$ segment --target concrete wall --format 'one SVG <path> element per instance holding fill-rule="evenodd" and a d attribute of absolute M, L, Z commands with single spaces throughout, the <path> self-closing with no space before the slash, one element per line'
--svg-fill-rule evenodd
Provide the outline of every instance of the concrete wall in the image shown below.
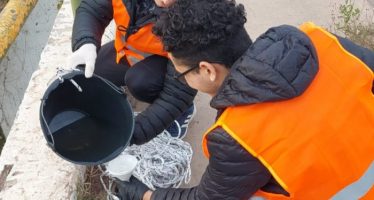
<path fill-rule="evenodd" d="M 70 0 L 65 0 L 58 13 L 50 34 L 46 33 L 45 47 L 41 45 L 39 54 L 35 55 L 39 58 L 32 66 L 37 70 L 33 73 L 29 82 L 24 96 L 20 105 L 12 127 L 0 157 L 0 200 L 63 200 L 76 199 L 76 188 L 78 181 L 82 179 L 83 173 L 85 168 L 68 162 L 58 156 L 46 145 L 46 141 L 40 128 L 39 115 L 40 99 L 41 99 L 49 81 L 55 76 L 57 67 L 66 67 L 68 57 L 71 55 L 71 35 L 73 19 Z M 107 42 L 113 38 L 113 24 L 106 31 L 102 42 Z"/>
<path fill-rule="evenodd" d="M 31 74 L 38 68 L 38 64 L 40 60 L 40 55 L 47 42 L 49 35 L 59 8 L 61 5 L 63 0 L 39 0 L 27 19 L 15 40 L 9 48 L 6 55 L 2 59 L 0 62 L 0 123 L 5 135 L 8 135 L 19 106 L 21 102 L 26 88 L 30 80 Z M 6 42 L 3 38 L 0 38 L 2 44 Z"/>
<path fill-rule="evenodd" d="M 29 83 L 10 132 L 0 158 L 0 170 L 3 176 L 0 180 L 0 199 L 9 200 L 67 200 L 76 198 L 75 189 L 78 181 L 82 174 L 84 168 L 68 162 L 57 156 L 47 145 L 40 127 L 39 118 L 39 112 L 40 100 L 47 86 L 48 81 L 53 78 L 56 72 L 56 67 L 63 66 L 66 62 L 66 58 L 71 54 L 70 45 L 71 30 L 73 19 L 69 0 L 65 0 L 63 6 L 59 11 L 51 33 L 47 43 L 40 57 L 40 62 L 35 64 L 35 67 L 39 69 L 33 73 Z"/>

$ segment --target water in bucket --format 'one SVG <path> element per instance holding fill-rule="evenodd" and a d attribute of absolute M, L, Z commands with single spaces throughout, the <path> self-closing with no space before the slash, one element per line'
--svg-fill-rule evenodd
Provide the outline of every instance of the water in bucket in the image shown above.
<path fill-rule="evenodd" d="M 105 81 L 101 78 L 95 76 L 89 79 L 85 78 L 83 72 L 76 72 L 75 71 L 65 75 L 69 78 L 65 82 L 58 79 L 51 84 L 47 90 L 42 100 L 40 112 L 41 126 L 45 137 L 49 146 L 61 157 L 73 163 L 85 165 L 96 165 L 105 163 L 111 160 L 121 153 L 130 142 L 132 135 L 134 121 L 131 107 L 125 95 L 115 86 Z M 72 84 L 73 77 L 76 85 Z M 77 84 L 81 90 L 76 89 Z"/>
<path fill-rule="evenodd" d="M 115 127 L 87 115 L 81 112 L 73 111 L 65 111 L 54 117 L 50 125 L 55 143 L 55 148 L 61 155 L 69 158 L 74 161 L 93 161 L 99 159 L 104 159 L 107 155 L 107 149 L 110 149 L 110 145 L 115 145 L 118 143 L 114 134 L 105 134 L 109 131 L 116 128 Z M 62 127 L 60 128 L 53 125 L 55 124 Z M 61 123 L 62 119 L 67 124 Z"/>

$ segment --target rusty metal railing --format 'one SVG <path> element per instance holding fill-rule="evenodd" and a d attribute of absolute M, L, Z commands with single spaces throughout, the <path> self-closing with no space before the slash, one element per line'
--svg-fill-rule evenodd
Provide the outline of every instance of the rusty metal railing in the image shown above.
<path fill-rule="evenodd" d="M 19 33 L 24 23 L 32 10 L 36 4 L 38 0 L 9 0 L 9 1 L 1 12 L 0 15 L 0 59 L 3 58 L 11 44 L 15 40 Z"/>

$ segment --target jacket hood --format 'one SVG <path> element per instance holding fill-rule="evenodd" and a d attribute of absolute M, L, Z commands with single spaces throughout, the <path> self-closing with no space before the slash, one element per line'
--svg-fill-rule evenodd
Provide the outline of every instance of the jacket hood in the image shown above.
<path fill-rule="evenodd" d="M 314 78 L 318 70 L 318 60 L 316 52 L 312 43 L 308 36 L 296 28 L 288 25 L 281 26 L 272 28 L 260 36 L 234 64 L 231 68 L 229 74 L 225 79 L 217 94 L 211 101 L 211 106 L 218 109 L 236 105 L 245 105 L 263 102 L 275 101 L 289 99 L 301 95 L 308 87 Z"/>

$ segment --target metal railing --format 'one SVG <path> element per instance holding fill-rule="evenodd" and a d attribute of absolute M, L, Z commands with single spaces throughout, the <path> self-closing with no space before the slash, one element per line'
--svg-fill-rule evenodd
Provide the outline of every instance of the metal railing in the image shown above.
<path fill-rule="evenodd" d="M 3 58 L 11 44 L 16 38 L 24 23 L 32 10 L 36 4 L 38 0 L 9 0 L 9 1 L 1 12 L 0 15 L 0 59 Z"/>

